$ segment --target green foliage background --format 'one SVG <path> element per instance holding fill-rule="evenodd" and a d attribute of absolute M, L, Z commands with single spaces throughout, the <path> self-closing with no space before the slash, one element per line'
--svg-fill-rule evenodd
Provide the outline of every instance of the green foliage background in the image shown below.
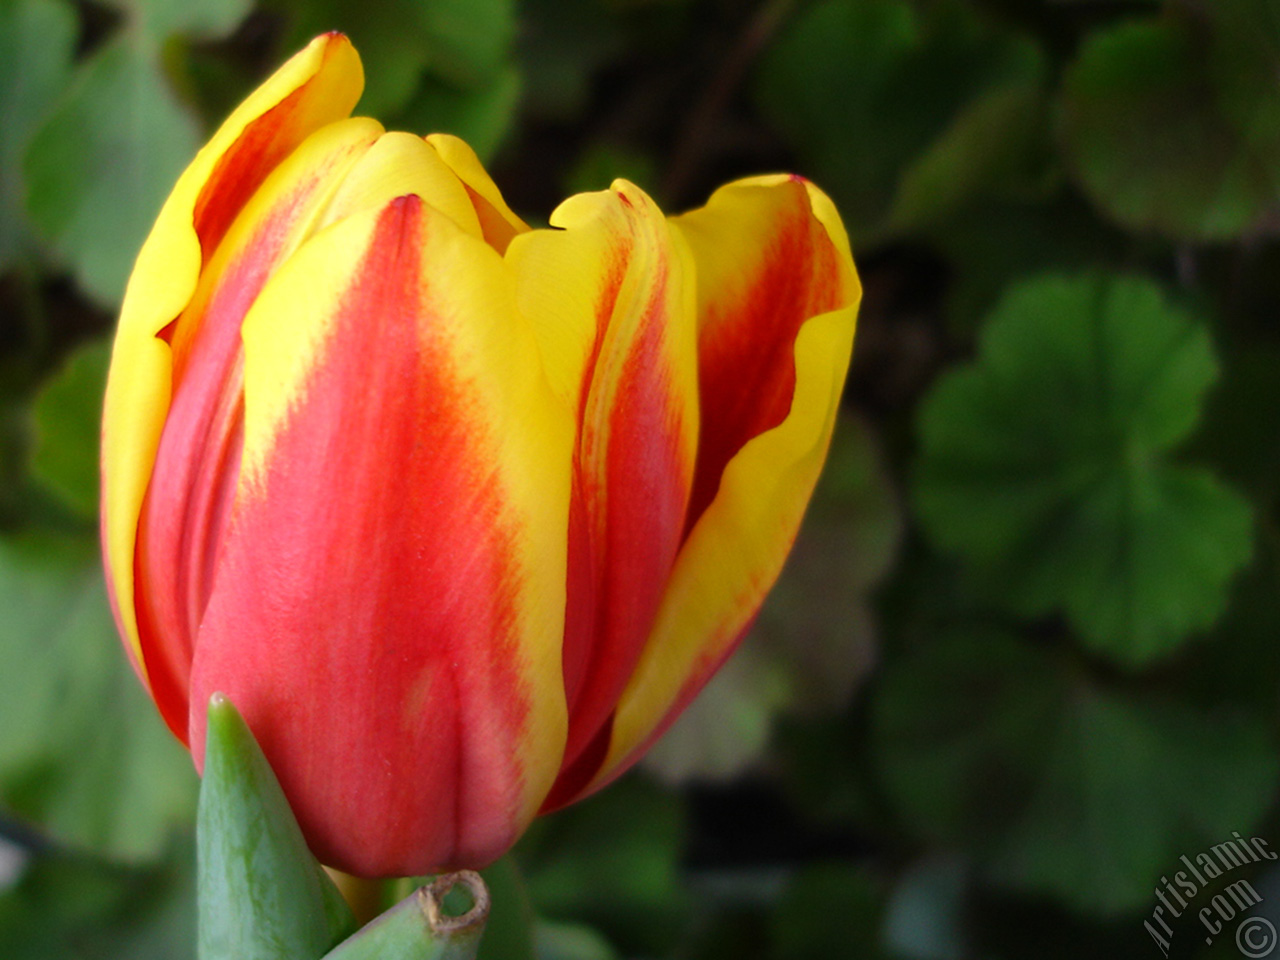
<path fill-rule="evenodd" d="M 0 957 L 192 958 L 194 773 L 136 683 L 114 636 L 96 555 L 98 419 L 112 324 L 134 255 L 175 178 L 214 124 L 278 62 L 320 30 L 347 31 L 364 57 L 369 85 L 360 109 L 398 129 L 457 132 L 478 148 L 517 211 L 540 223 L 563 195 L 629 176 L 673 210 L 698 204 L 725 178 L 782 168 L 809 175 L 834 197 L 849 225 L 866 291 L 843 423 L 798 549 L 746 646 L 637 772 L 589 802 L 541 821 L 491 876 L 498 902 L 487 960 L 1139 957 L 1161 950 L 1146 929 L 1163 877 L 1235 831 L 1280 845 L 1280 713 L 1280 0 L 79 0 L 0 0 L 0 874 Z M 1231 927 L 1210 944 L 1192 909 L 1173 925 L 1169 956 L 1236 957 Z M 1255 911 L 1280 922 L 1280 873 L 1264 862 L 1241 869 L 1265 898 Z"/>

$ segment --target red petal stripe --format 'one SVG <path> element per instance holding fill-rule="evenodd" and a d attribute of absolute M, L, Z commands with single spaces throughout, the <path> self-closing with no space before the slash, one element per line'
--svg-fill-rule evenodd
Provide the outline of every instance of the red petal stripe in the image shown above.
<path fill-rule="evenodd" d="M 241 708 L 271 761 L 319 858 L 353 872 L 420 873 L 424 855 L 437 865 L 486 862 L 506 849 L 520 802 L 521 768 L 516 749 L 526 717 L 526 695 L 512 655 L 517 624 L 513 532 L 503 526 L 503 505 L 484 451 L 486 427 L 472 416 L 467 384 L 456 378 L 430 289 L 423 288 L 422 257 L 431 223 L 419 198 L 405 196 L 384 211 L 297 404 L 278 433 L 261 490 L 242 487 L 219 576 L 199 638 L 194 682 L 196 704 L 221 689 Z"/>
<path fill-rule="evenodd" d="M 564 764 L 588 776 L 578 758 L 600 734 L 643 649 L 680 543 L 692 471 L 685 445 L 688 429 L 671 368 L 672 304 L 681 300 L 671 296 L 671 250 L 661 248 L 654 274 L 643 278 L 646 298 L 632 339 L 609 338 L 610 325 L 638 243 L 657 244 L 656 238 L 637 234 L 643 223 L 624 194 L 620 196 L 633 231 L 605 266 L 597 304 L 597 337 L 584 371 L 579 421 L 581 425 L 574 476 L 564 668 L 570 726 Z M 611 394 L 594 382 L 602 375 L 618 378 Z M 601 358 L 602 349 L 625 350 L 623 358 Z"/>
<path fill-rule="evenodd" d="M 769 224 L 773 232 L 760 240 L 765 253 L 754 275 L 741 287 L 727 292 L 735 296 L 700 306 L 699 371 L 702 424 L 695 479 L 685 529 L 691 528 L 715 496 L 726 464 L 751 439 L 781 424 L 788 414 L 795 386 L 794 342 L 805 320 L 841 306 L 843 293 L 837 253 L 821 223 L 812 214 L 804 182 L 796 178 L 782 189 L 795 192 L 795 201 L 787 205 L 786 215 Z"/>
<path fill-rule="evenodd" d="M 243 416 L 241 323 L 292 239 L 288 227 L 324 179 L 319 171 L 280 201 L 216 278 L 206 301 L 198 295 L 186 313 L 161 334 L 173 347 L 173 394 L 139 521 L 135 559 L 135 598 L 139 633 L 152 693 L 168 726 L 186 744 L 187 740 L 187 690 L 196 634 L 212 587 L 212 578 L 225 533 L 239 470 L 243 436 Z"/>

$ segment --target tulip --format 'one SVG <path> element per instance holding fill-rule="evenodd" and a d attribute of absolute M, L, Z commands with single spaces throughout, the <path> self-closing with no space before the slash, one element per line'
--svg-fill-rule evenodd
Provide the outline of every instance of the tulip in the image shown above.
<path fill-rule="evenodd" d="M 780 571 L 827 451 L 850 355 L 860 289 L 843 226 L 830 200 L 804 178 L 775 174 L 725 185 L 701 209 L 670 220 L 632 183 L 569 198 L 551 216 L 552 229 L 533 230 L 513 214 L 469 147 L 455 137 L 387 132 L 373 119 L 349 117 L 362 89 L 362 66 L 345 36 L 318 37 L 235 110 L 178 180 L 138 258 L 124 301 L 111 364 L 103 427 L 103 539 L 112 603 L 128 655 L 166 722 L 202 766 L 206 704 L 216 691 L 235 702 L 261 743 L 318 858 L 366 877 L 484 866 L 507 850 L 535 816 L 592 793 L 632 765 L 734 650 Z"/>

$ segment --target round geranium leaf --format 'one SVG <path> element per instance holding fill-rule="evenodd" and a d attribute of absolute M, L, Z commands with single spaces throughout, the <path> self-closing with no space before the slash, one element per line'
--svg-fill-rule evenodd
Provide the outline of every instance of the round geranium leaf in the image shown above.
<path fill-rule="evenodd" d="M 1206 326 L 1165 300 L 1159 288 L 1148 281 L 1102 275 L 1039 278 L 1012 289 L 986 323 L 976 361 L 944 377 L 922 407 L 915 498 L 926 531 L 938 546 L 967 560 L 997 603 L 1025 616 L 1065 613 L 1087 646 L 1122 665 L 1141 665 L 1166 655 L 1197 630 L 1209 627 L 1225 607 L 1229 582 L 1251 554 L 1251 514 L 1243 499 L 1207 472 L 1173 462 L 1168 452 L 1191 432 L 1199 420 L 1205 394 L 1217 374 Z"/>

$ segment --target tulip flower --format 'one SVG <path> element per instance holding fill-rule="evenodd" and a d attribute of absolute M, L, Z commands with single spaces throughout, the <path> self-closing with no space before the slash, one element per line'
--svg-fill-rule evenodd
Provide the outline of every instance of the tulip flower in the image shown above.
<path fill-rule="evenodd" d="M 535 816 L 592 793 L 629 767 L 703 686 L 748 629 L 791 546 L 828 447 L 851 351 L 860 288 L 841 221 L 827 197 L 801 177 L 774 174 L 723 186 L 702 209 L 669 219 L 632 183 L 570 198 L 536 231 L 513 214 L 471 150 L 456 137 L 386 132 L 375 120 L 349 117 L 363 87 L 360 60 L 343 35 L 317 38 L 237 108 L 178 180 L 136 262 L 120 317 L 106 396 L 103 435 L 103 538 L 110 593 L 127 653 L 168 725 L 202 765 L 206 703 L 218 691 L 235 703 L 261 743 L 318 858 L 367 877 L 486 865 L 510 847 Z"/>

